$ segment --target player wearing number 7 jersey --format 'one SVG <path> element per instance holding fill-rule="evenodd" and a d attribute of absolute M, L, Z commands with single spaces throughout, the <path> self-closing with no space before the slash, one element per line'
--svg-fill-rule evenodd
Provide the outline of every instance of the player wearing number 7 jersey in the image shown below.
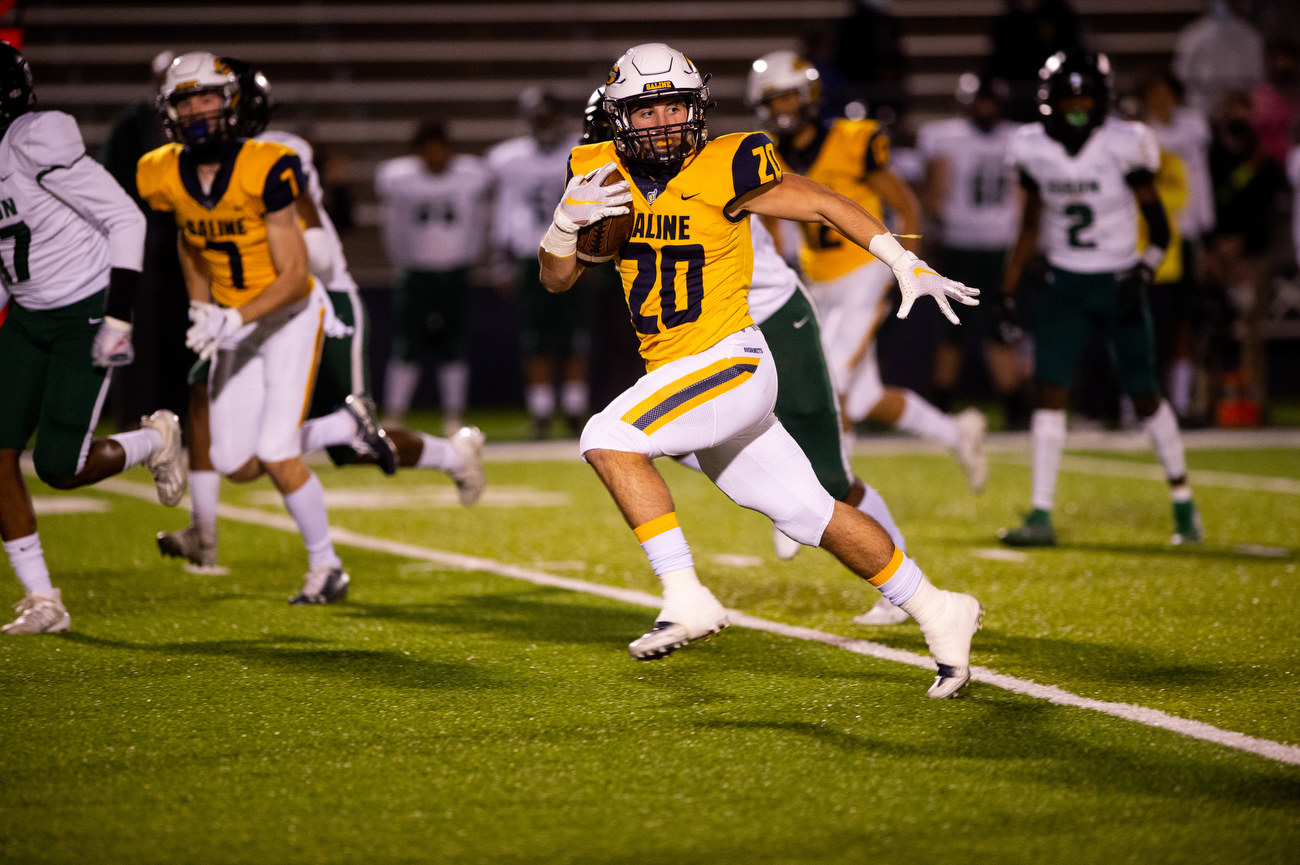
<path fill-rule="evenodd" d="M 1144 124 L 1108 118 L 1111 99 L 1110 67 L 1106 54 L 1062 53 L 1051 56 L 1040 73 L 1040 123 L 1026 124 L 1012 138 L 1009 159 L 1019 170 L 1026 197 L 1019 233 L 1006 270 L 1003 289 L 1011 297 L 1029 258 L 1042 243 L 1050 267 L 1046 287 L 1036 300 L 1033 328 L 1035 351 L 1035 408 L 1031 417 L 1033 508 L 1022 527 L 1000 532 L 1003 542 L 1013 546 L 1051 546 L 1057 542 L 1051 516 L 1056 480 L 1066 435 L 1066 403 L 1072 379 L 1094 329 L 1105 337 L 1122 386 L 1144 423 L 1169 482 L 1175 524 L 1173 544 L 1202 540 L 1201 526 L 1188 483 L 1184 451 L 1175 413 L 1157 389 L 1153 332 L 1146 294 L 1172 236 L 1153 182 L 1160 154 L 1154 134 Z M 1137 247 L 1139 211 L 1147 222 L 1150 242 L 1140 256 Z"/>
<path fill-rule="evenodd" d="M 308 554 L 309 569 L 303 589 L 291 603 L 325 603 L 345 597 L 349 580 L 331 543 L 322 484 L 301 459 L 301 428 L 320 356 L 325 302 L 321 292 L 313 292 L 305 242 L 294 202 L 304 185 L 301 164 L 294 152 L 278 143 L 241 139 L 236 134 L 240 86 L 228 63 L 208 52 L 192 52 L 176 58 L 165 74 L 158 102 L 173 143 L 143 155 L 137 168 L 137 187 L 142 198 L 155 210 L 173 213 L 178 228 L 180 255 L 194 321 L 186 342 L 203 359 L 212 358 L 208 384 L 211 464 L 220 474 L 239 482 L 269 474 L 301 532 Z"/>
<path fill-rule="evenodd" d="M 829 224 L 892 265 L 904 290 L 904 315 L 918 296 L 929 293 L 946 309 L 949 297 L 972 305 L 975 291 L 943 278 L 899 245 L 878 221 L 849 200 L 799 176 L 781 172 L 769 139 L 761 133 L 727 135 L 710 143 L 704 116 L 710 98 L 703 78 L 688 58 L 663 43 L 634 46 L 617 61 L 607 81 L 604 104 L 614 131 L 614 141 L 575 147 L 570 158 L 571 179 L 539 250 L 543 286 L 554 292 L 568 291 L 583 269 L 576 257 L 576 230 L 594 221 L 632 211 L 633 236 L 618 254 L 618 268 L 648 373 L 589 421 L 579 445 L 634 531 L 663 587 L 663 607 L 651 630 L 628 647 L 633 659 L 653 660 L 729 625 L 728 612 L 699 580 L 668 489 L 651 461 L 658 456 L 694 453 L 703 471 L 735 502 L 766 514 L 784 534 L 807 545 L 825 548 L 918 620 L 940 670 L 929 696 L 951 697 L 970 679 L 969 651 L 983 611 L 974 597 L 936 589 L 875 519 L 835 499 L 822 487 L 808 459 L 774 415 L 777 381 L 770 351 L 746 306 L 753 256 L 748 213 Z M 615 169 L 631 181 L 601 185 Z"/>

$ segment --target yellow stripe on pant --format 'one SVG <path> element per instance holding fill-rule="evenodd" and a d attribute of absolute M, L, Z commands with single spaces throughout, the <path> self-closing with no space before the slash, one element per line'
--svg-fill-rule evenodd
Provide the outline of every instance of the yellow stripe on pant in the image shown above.
<path fill-rule="evenodd" d="M 731 390 L 748 380 L 757 369 L 759 360 L 745 358 L 726 358 L 696 371 L 661 388 L 623 415 L 621 419 L 649 435 L 698 406 Z"/>

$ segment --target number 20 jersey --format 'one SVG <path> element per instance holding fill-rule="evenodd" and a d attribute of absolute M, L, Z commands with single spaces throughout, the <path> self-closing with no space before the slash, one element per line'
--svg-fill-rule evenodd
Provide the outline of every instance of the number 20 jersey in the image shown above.
<path fill-rule="evenodd" d="M 292 205 L 300 190 L 304 188 L 304 177 L 298 156 L 291 149 L 274 142 L 247 140 L 238 142 L 238 151 L 224 160 L 208 193 L 199 184 L 195 163 L 182 157 L 182 146 L 174 142 L 143 155 L 137 166 L 137 184 L 140 195 L 154 210 L 172 212 L 185 243 L 199 251 L 208 267 L 213 298 L 224 307 L 241 307 L 264 291 L 277 277 L 267 235 L 265 215 Z"/>
<path fill-rule="evenodd" d="M 757 187 L 780 180 L 781 174 L 771 141 L 762 133 L 737 133 L 709 141 L 651 202 L 633 182 L 631 208 L 636 220 L 631 238 L 620 251 L 617 262 L 633 325 L 640 341 L 640 352 L 648 370 L 697 353 L 753 323 L 748 311 L 747 294 L 752 274 L 753 250 L 747 213 L 725 216 L 726 206 Z M 625 179 L 632 174 L 618 158 L 611 141 L 575 147 L 570 156 L 569 177 L 587 173 L 616 160 Z"/>
<path fill-rule="evenodd" d="M 1138 209 L 1134 195 L 1125 178 L 1135 171 L 1155 172 L 1159 166 L 1159 148 L 1153 132 L 1141 123 L 1111 119 L 1095 130 L 1079 152 L 1072 157 L 1059 142 L 1048 136 L 1040 123 L 1030 123 L 1018 129 L 1011 139 L 1009 161 L 1035 183 L 1043 202 L 1041 242 L 1051 266 L 1075 273 L 1115 272 L 1132 266 L 1137 261 Z"/>

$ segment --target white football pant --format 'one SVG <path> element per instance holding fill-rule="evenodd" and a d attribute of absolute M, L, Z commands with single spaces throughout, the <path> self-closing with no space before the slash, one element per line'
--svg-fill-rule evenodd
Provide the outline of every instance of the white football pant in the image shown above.
<path fill-rule="evenodd" d="M 664 365 L 647 374 L 588 421 L 580 440 L 581 451 L 605 449 L 644 454 L 651 459 L 695 453 L 702 471 L 736 503 L 767 515 L 784 534 L 806 545 L 817 546 L 836 503 L 821 486 L 806 456 L 773 414 L 777 390 L 776 368 L 760 329 L 751 326 L 724 339 L 703 352 Z"/>

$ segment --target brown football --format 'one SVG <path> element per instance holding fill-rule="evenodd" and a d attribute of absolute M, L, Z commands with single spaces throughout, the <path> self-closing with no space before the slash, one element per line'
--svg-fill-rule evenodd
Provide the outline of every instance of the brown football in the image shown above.
<path fill-rule="evenodd" d="M 615 257 L 621 247 L 630 239 L 634 225 L 634 213 L 629 205 L 629 210 L 626 214 L 606 217 L 589 226 L 579 229 L 577 236 L 577 257 L 584 264 L 599 264 L 610 260 Z M 608 186 L 623 179 L 621 173 L 615 169 L 607 178 L 601 186 Z"/>

